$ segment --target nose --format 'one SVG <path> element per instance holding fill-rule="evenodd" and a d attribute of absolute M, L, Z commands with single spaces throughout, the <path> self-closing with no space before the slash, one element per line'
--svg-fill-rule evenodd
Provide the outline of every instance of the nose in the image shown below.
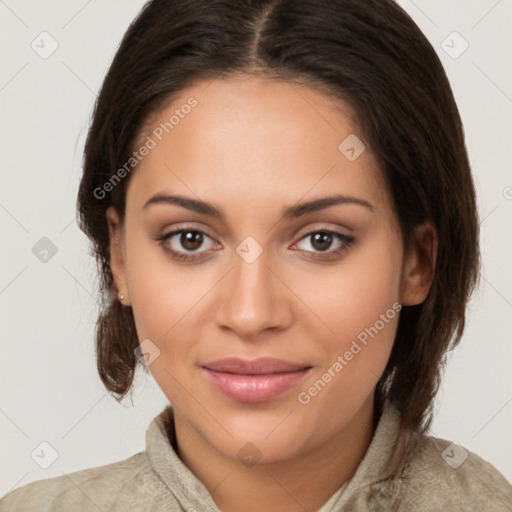
<path fill-rule="evenodd" d="M 264 332 L 274 332 L 283 330 L 289 327 L 293 320 L 293 313 L 289 289 L 283 284 L 284 276 L 280 276 L 278 271 L 272 267 L 268 254 L 265 250 L 252 262 L 247 261 L 237 253 L 233 254 L 233 268 L 228 274 L 219 288 L 215 318 L 217 324 L 221 329 L 233 331 L 240 339 L 254 340 Z"/>

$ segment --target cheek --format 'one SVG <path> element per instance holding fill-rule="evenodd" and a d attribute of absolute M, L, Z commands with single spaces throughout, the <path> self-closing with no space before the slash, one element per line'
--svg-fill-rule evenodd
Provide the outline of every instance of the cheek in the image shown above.
<path fill-rule="evenodd" d="M 383 237 L 348 256 L 341 264 L 322 275 L 317 272 L 314 276 L 315 285 L 313 293 L 307 293 L 308 285 L 313 283 L 312 276 L 300 293 L 307 297 L 311 310 L 318 312 L 323 324 L 317 321 L 309 325 L 312 338 L 317 340 L 319 350 L 323 351 L 322 364 L 301 390 L 304 394 L 298 402 L 311 404 L 311 409 L 327 408 L 337 412 L 337 417 L 344 417 L 349 410 L 350 415 L 372 390 L 384 370 L 390 355 L 397 329 L 400 309 L 399 296 L 401 269 L 400 246 L 391 244 Z"/>
<path fill-rule="evenodd" d="M 323 364 L 316 368 L 310 379 L 297 391 L 296 399 L 302 411 L 303 425 L 306 431 L 310 428 L 319 439 L 325 439 L 340 429 L 340 425 L 355 415 L 361 406 L 372 394 L 388 362 L 394 342 L 401 307 L 399 303 L 392 301 L 388 289 L 384 286 L 380 300 L 374 297 L 370 300 L 365 291 L 375 294 L 378 290 L 361 288 L 338 307 L 331 308 L 331 316 L 326 319 L 336 334 L 316 338 L 323 351 Z"/>
<path fill-rule="evenodd" d="M 197 306 L 201 299 L 208 291 L 208 283 L 192 279 L 189 272 L 180 272 L 178 267 L 170 261 L 159 247 L 157 251 L 152 245 L 136 240 L 128 249 L 129 258 L 126 265 L 128 285 L 137 334 L 140 342 L 147 339 L 152 342 L 143 346 L 154 355 L 147 369 L 175 407 L 182 409 L 187 407 L 187 393 L 182 391 L 187 378 L 184 372 L 186 359 L 193 356 L 195 350 L 190 321 L 198 311 Z"/>
<path fill-rule="evenodd" d="M 179 326 L 180 319 L 185 318 L 193 306 L 200 298 L 203 286 L 190 278 L 190 274 L 186 272 L 180 272 L 178 268 L 164 252 L 161 247 L 156 247 L 153 241 L 144 233 L 138 233 L 134 231 L 132 237 L 127 239 L 127 253 L 126 270 L 128 287 L 138 335 L 140 340 L 147 338 L 154 339 L 155 343 L 160 344 L 163 339 L 171 335 Z"/>
<path fill-rule="evenodd" d="M 355 247 L 338 264 L 308 272 L 303 272 L 293 280 L 297 283 L 302 283 L 297 286 L 297 293 L 311 309 L 320 318 L 331 334 L 328 338 L 345 342 L 355 337 L 366 328 L 371 326 L 399 300 L 402 264 L 401 253 L 399 241 L 392 243 L 392 236 L 383 236 L 375 238 L 361 247 Z M 390 331 L 386 328 L 386 335 Z"/>

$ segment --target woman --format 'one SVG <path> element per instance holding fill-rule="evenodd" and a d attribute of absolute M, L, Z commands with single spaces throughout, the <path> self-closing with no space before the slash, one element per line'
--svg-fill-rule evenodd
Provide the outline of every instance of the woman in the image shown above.
<path fill-rule="evenodd" d="M 460 119 L 449 83 L 434 50 L 412 20 L 391 0 L 259 1 L 154 0 L 148 3 L 126 33 L 101 89 L 85 148 L 84 171 L 77 200 L 82 229 L 91 239 L 101 275 L 105 305 L 97 324 L 98 372 L 107 389 L 121 399 L 130 389 L 137 363 L 148 369 L 171 403 L 147 429 L 146 450 L 123 461 L 25 485 L 0 501 L 0 510 L 322 511 L 415 510 L 512 510 L 512 487 L 492 465 L 458 445 L 426 435 L 445 353 L 460 340 L 465 325 L 465 307 L 475 284 L 479 266 L 478 225 L 474 190 Z"/>

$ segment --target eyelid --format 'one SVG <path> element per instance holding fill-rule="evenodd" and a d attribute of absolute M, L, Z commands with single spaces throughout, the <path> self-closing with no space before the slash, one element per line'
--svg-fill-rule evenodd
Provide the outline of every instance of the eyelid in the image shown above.
<path fill-rule="evenodd" d="M 308 235 L 322 231 L 327 231 L 331 232 L 336 233 L 342 236 L 351 237 L 352 235 L 352 230 L 347 227 L 343 227 L 338 225 L 327 223 L 318 223 L 309 228 L 299 230 L 294 236 L 295 239 L 301 239 Z"/>
<path fill-rule="evenodd" d="M 206 234 L 210 238 L 216 242 L 218 242 L 215 236 L 210 233 L 208 228 L 205 228 L 204 225 L 197 226 L 192 222 L 185 222 L 183 223 L 179 223 L 173 225 L 167 229 L 162 229 L 162 236 L 168 236 L 172 234 L 176 234 L 176 232 L 187 231 L 197 231 Z"/>
<path fill-rule="evenodd" d="M 299 238 L 289 247 L 297 250 L 298 245 L 305 240 L 306 240 L 316 233 L 324 232 L 330 235 L 339 242 L 341 243 L 342 247 L 337 249 L 330 249 L 326 251 L 309 251 L 305 250 L 302 252 L 314 254 L 319 256 L 323 254 L 327 255 L 330 254 L 336 254 L 338 251 L 343 250 L 344 247 L 351 246 L 355 241 L 355 237 L 350 235 L 346 235 L 337 231 L 330 229 L 317 229 L 306 233 Z"/>

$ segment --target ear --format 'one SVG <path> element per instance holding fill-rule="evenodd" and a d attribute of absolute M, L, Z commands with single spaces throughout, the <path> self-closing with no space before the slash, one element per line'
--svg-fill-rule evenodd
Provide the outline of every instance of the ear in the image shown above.
<path fill-rule="evenodd" d="M 125 245 L 123 227 L 118 214 L 115 208 L 111 206 L 107 209 L 106 214 L 109 232 L 110 265 L 117 290 L 117 295 L 120 294 L 124 295 L 123 301 L 116 297 L 124 305 L 130 305 L 127 284 L 125 268 Z"/>
<path fill-rule="evenodd" d="M 401 299 L 401 303 L 406 306 L 421 304 L 426 298 L 430 289 L 435 273 L 438 248 L 438 238 L 437 233 L 432 223 L 429 222 L 416 226 L 414 232 L 414 237 L 406 251 L 402 276 Z"/>

